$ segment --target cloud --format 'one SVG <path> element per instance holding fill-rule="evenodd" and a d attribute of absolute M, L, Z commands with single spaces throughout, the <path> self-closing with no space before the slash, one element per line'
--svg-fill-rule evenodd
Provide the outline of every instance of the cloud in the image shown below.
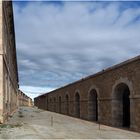
<path fill-rule="evenodd" d="M 140 29 L 140 3 L 130 5 L 130 2 L 125 2 L 125 7 L 123 2 L 64 2 L 60 3 L 50 2 L 30 2 L 23 6 L 21 4 L 14 2 L 14 12 L 16 36 L 16 42 L 18 59 L 20 83 L 21 86 L 32 87 L 50 88 L 54 89 L 94 73 L 125 60 L 140 54 L 140 45 L 139 41 L 140 35 L 139 29 Z"/>
<path fill-rule="evenodd" d="M 50 91 L 55 90 L 53 88 L 45 87 L 47 88 L 43 87 L 45 88 L 41 87 L 27 86 L 20 86 L 20 90 L 21 90 L 25 93 L 29 95 L 33 100 L 35 97 Z"/>

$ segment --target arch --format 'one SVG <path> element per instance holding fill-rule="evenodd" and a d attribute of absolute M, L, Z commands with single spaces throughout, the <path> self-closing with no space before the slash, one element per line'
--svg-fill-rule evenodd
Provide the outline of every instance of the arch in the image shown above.
<path fill-rule="evenodd" d="M 54 96 L 54 106 L 53 107 L 55 108 L 53 108 L 56 113 L 56 98 Z"/>
<path fill-rule="evenodd" d="M 88 119 L 92 121 L 98 121 L 98 98 L 97 91 L 94 89 L 93 89 L 89 92 L 88 99 Z"/>
<path fill-rule="evenodd" d="M 80 96 L 78 92 L 76 92 L 75 97 L 75 117 L 81 118 L 80 117 Z"/>
<path fill-rule="evenodd" d="M 113 93 L 112 97 L 113 95 L 112 106 L 112 124 L 115 126 L 121 127 L 125 127 L 129 128 L 130 126 L 130 100 L 129 95 L 130 97 L 130 91 L 129 87 L 126 83 L 122 83 L 122 82 L 117 85 L 116 86 L 114 89 Z"/>
<path fill-rule="evenodd" d="M 50 101 L 49 110 L 52 111 L 52 99 L 50 97 Z"/>
<path fill-rule="evenodd" d="M 96 92 L 99 99 L 100 97 L 100 96 L 99 92 L 100 94 L 99 89 L 96 85 L 92 85 L 89 89 L 88 92 L 88 96 L 90 94 L 91 90 L 96 90 Z"/>
<path fill-rule="evenodd" d="M 58 108 L 59 106 L 59 113 L 61 113 L 61 97 L 60 95 L 58 100 L 59 100 L 58 104 L 59 102 Z"/>
<path fill-rule="evenodd" d="M 67 93 L 65 97 L 66 101 L 66 105 L 65 107 L 66 111 L 66 114 L 69 115 L 69 97 Z"/>

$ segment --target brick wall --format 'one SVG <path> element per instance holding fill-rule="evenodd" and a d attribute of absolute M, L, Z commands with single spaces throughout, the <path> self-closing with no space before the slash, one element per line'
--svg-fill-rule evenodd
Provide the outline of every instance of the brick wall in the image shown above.
<path fill-rule="evenodd" d="M 55 112 L 56 112 L 71 116 L 102 123 L 103 124 L 109 125 L 117 127 L 124 127 L 128 129 L 140 132 L 140 56 L 137 57 L 102 71 L 96 74 L 90 76 L 58 89 L 35 98 L 35 105 L 40 108 Z M 42 102 L 43 98 L 45 100 Z"/>

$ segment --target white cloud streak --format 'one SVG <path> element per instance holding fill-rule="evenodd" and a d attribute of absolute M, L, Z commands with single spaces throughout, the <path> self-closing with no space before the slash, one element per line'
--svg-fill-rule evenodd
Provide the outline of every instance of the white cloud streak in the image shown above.
<path fill-rule="evenodd" d="M 140 7 L 135 8 L 129 7 L 120 11 L 122 4 L 121 2 L 111 2 L 107 4 L 102 2 L 65 2 L 61 5 L 52 3 L 36 2 L 30 2 L 25 6 L 21 7 L 20 5 L 14 4 L 14 8 L 16 36 L 18 56 L 19 71 L 20 77 L 20 85 L 25 86 L 50 87 L 54 89 L 79 79 L 90 74 L 92 74 L 114 64 L 115 64 L 140 54 L 140 31 L 139 33 L 140 25 L 140 18 L 136 20 L 140 15 Z"/>

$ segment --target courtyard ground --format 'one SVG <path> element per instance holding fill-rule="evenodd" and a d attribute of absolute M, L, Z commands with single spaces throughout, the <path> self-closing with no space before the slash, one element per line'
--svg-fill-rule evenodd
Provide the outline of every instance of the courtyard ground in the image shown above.
<path fill-rule="evenodd" d="M 99 131 L 99 126 L 98 124 L 82 120 L 59 114 L 34 108 L 28 107 L 20 107 L 9 120 L 6 124 L 0 126 L 0 138 L 2 139 L 6 138 L 6 139 L 10 138 L 11 139 L 22 139 L 20 138 L 26 139 L 30 139 L 28 138 L 35 139 L 78 139 L 96 139 L 94 138 L 103 139 L 105 138 L 110 139 L 117 139 L 121 138 L 126 139 L 140 139 L 140 133 L 137 133 L 120 129 L 110 127 L 102 125 L 101 124 L 100 129 Z"/>

